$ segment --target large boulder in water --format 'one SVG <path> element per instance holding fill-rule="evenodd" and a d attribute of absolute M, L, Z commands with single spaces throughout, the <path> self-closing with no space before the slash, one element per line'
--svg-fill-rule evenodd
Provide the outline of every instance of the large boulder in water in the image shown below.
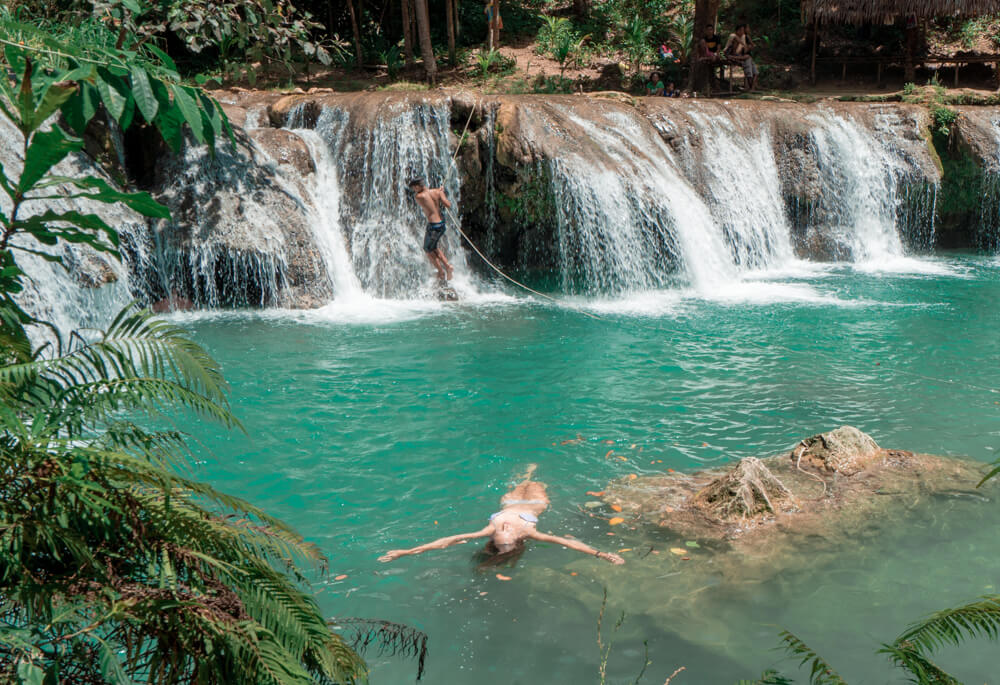
<path fill-rule="evenodd" d="M 845 475 L 853 475 L 869 466 L 879 458 L 881 450 L 873 438 L 853 426 L 843 426 L 832 431 L 815 435 L 800 442 L 790 455 L 796 466 L 806 466 L 828 473 L 839 473 Z"/>
<path fill-rule="evenodd" d="M 690 472 L 640 476 L 609 483 L 602 499 L 615 511 L 636 522 L 644 521 L 670 530 L 684 540 L 724 543 L 740 553 L 766 556 L 779 549 L 792 549 L 804 541 L 844 542 L 864 533 L 872 520 L 880 520 L 942 495 L 987 497 L 992 490 L 976 490 L 986 465 L 973 461 L 881 448 L 870 436 L 855 428 L 846 426 L 802 440 L 791 452 L 761 459 L 747 457 L 727 467 Z"/>

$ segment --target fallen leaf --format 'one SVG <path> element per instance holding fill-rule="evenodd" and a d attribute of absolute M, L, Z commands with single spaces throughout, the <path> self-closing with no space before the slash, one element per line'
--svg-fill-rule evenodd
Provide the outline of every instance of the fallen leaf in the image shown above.
<path fill-rule="evenodd" d="M 696 549 L 700 548 L 700 545 L 695 541 L 686 541 L 685 543 L 686 547 L 694 549 Z"/>
<path fill-rule="evenodd" d="M 611 504 L 611 509 L 616 512 L 620 512 L 622 511 L 622 507 L 621 506 L 617 504 L 613 504 L 612 506 Z"/>
<path fill-rule="evenodd" d="M 613 449 L 607 452 L 604 457 L 606 459 L 613 455 Z"/>
<path fill-rule="evenodd" d="M 511 577 L 503 575 L 498 573 L 497 575 L 496 573 L 496 578 L 502 581 L 508 581 L 512 579 Z"/>
<path fill-rule="evenodd" d="M 679 548 L 675 547 L 676 548 L 670 548 L 670 552 L 676 555 L 680 556 L 684 556 L 688 554 L 687 550 L 683 548 Z"/>
<path fill-rule="evenodd" d="M 438 525 L 438 521 L 436 519 L 434 522 L 434 525 Z"/>
<path fill-rule="evenodd" d="M 624 522 L 624 518 L 620 517 L 614 517 L 609 520 L 609 525 L 615 526 L 620 524 Z"/>
<path fill-rule="evenodd" d="M 622 461 L 628 461 L 626 457 L 622 456 L 617 456 L 618 459 Z"/>
<path fill-rule="evenodd" d="M 684 561 L 688 561 L 692 559 L 689 557 L 682 557 L 681 560 Z"/>
<path fill-rule="evenodd" d="M 576 576 L 578 575 L 577 572 L 571 572 L 570 575 L 572 576 Z"/>
<path fill-rule="evenodd" d="M 674 473 L 675 472 L 674 469 L 670 468 L 669 468 L 666 470 L 670 473 Z"/>
<path fill-rule="evenodd" d="M 599 507 L 603 506 L 603 502 L 599 501 L 589 501 L 584 503 L 584 507 L 590 509 Z"/>
<path fill-rule="evenodd" d="M 707 447 L 709 446 L 707 442 L 703 442 L 702 445 L 702 447 Z"/>
<path fill-rule="evenodd" d="M 488 594 L 488 593 L 484 591 L 479 593 L 479 596 L 484 596 Z"/>
<path fill-rule="evenodd" d="M 630 449 L 634 449 L 638 446 L 635 444 L 631 444 L 630 447 Z"/>
<path fill-rule="evenodd" d="M 334 581 L 340 581 L 346 579 L 348 576 L 346 574 L 342 574 L 335 577 Z"/>
<path fill-rule="evenodd" d="M 633 480 L 637 479 L 637 475 L 635 474 L 629 474 L 628 478 L 629 480 Z"/>
<path fill-rule="evenodd" d="M 632 551 L 632 548 L 624 548 L 617 551 L 620 553 L 622 553 Z"/>
<path fill-rule="evenodd" d="M 601 442 L 606 445 L 613 445 L 614 443 L 614 441 L 609 439 L 607 439 Z"/>
<path fill-rule="evenodd" d="M 610 536 L 614 536 L 615 534 L 612 532 L 607 532 L 606 535 Z"/>
<path fill-rule="evenodd" d="M 657 555 L 661 553 L 657 550 L 653 550 L 652 552 L 653 554 L 657 554 Z"/>
<path fill-rule="evenodd" d="M 603 491 L 587 491 L 586 494 L 590 496 L 596 497 L 600 497 L 604 496 L 605 492 Z"/>

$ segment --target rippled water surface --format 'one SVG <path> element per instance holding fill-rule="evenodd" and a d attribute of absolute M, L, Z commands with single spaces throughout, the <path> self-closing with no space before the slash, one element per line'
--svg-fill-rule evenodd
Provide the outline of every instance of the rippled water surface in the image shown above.
<path fill-rule="evenodd" d="M 804 549 L 792 568 L 735 579 L 700 549 L 688 565 L 667 551 L 676 542 L 661 531 L 611 529 L 581 506 L 612 478 L 783 452 L 801 438 L 848 422 L 868 432 L 886 446 L 993 461 L 1000 446 L 1000 341 L 1000 266 L 986 258 L 953 256 L 864 269 L 801 265 L 788 272 L 707 294 L 671 291 L 611 301 L 571 301 L 561 306 L 500 296 L 454 305 L 371 304 L 306 314 L 226 315 L 179 319 L 222 363 L 248 436 L 201 425 L 193 430 L 206 449 L 200 476 L 288 520 L 330 555 L 332 574 L 317 583 L 321 605 L 331 615 L 379 617 L 418 626 L 431 636 L 426 683 L 598 683 L 595 633 L 602 589 L 607 586 L 609 614 L 627 613 L 608 664 L 614 682 L 633 682 L 647 640 L 652 663 L 643 682 L 660 683 L 679 665 L 688 668 L 674 683 L 729 683 L 775 665 L 796 672 L 775 650 L 778 629 L 790 629 L 826 656 L 852 684 L 903 682 L 874 651 L 914 618 L 998 588 L 1000 504 L 975 498 L 942 498 L 915 511 L 904 521 L 880 522 L 847 549 Z M 534 462 L 553 499 L 540 528 L 577 537 L 604 550 L 626 548 L 627 565 L 618 568 L 558 547 L 532 545 L 505 581 L 475 569 L 472 544 L 381 565 L 375 558 L 384 551 L 482 527 L 514 477 Z M 978 643 L 941 654 L 940 662 L 971 683 L 996 682 L 996 645 Z M 414 663 L 369 655 L 375 684 L 413 681 Z M 611 447 L 628 460 L 604 458 Z"/>

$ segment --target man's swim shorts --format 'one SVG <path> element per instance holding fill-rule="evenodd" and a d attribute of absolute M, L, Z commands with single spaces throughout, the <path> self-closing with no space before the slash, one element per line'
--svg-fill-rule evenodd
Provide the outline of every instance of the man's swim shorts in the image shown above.
<path fill-rule="evenodd" d="M 436 223 L 429 223 L 426 230 L 424 239 L 423 248 L 426 252 L 434 252 L 438 247 L 438 243 L 445 232 L 445 224 L 443 220 Z"/>

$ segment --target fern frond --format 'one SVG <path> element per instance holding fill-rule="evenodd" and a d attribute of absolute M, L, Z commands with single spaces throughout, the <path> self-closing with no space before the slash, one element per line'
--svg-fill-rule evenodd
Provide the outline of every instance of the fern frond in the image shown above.
<path fill-rule="evenodd" d="M 911 645 L 919 652 L 931 652 L 945 645 L 960 645 L 964 640 L 972 638 L 986 638 L 995 641 L 1000 633 L 1000 595 L 987 595 L 974 602 L 961 606 L 937 612 L 922 620 L 915 623 L 893 642 L 893 646 Z"/>
<path fill-rule="evenodd" d="M 910 682 L 920 685 L 962 685 L 960 681 L 944 671 L 918 651 L 909 642 L 898 645 L 892 645 L 884 644 L 878 653 L 887 655 L 889 659 L 895 666 L 904 670 L 911 676 Z"/>
<path fill-rule="evenodd" d="M 779 634 L 781 640 L 785 645 L 786 652 L 793 657 L 800 658 L 800 666 L 808 665 L 810 673 L 810 685 L 847 685 L 845 681 L 834 671 L 832 667 L 798 637 L 786 630 L 782 630 Z"/>

